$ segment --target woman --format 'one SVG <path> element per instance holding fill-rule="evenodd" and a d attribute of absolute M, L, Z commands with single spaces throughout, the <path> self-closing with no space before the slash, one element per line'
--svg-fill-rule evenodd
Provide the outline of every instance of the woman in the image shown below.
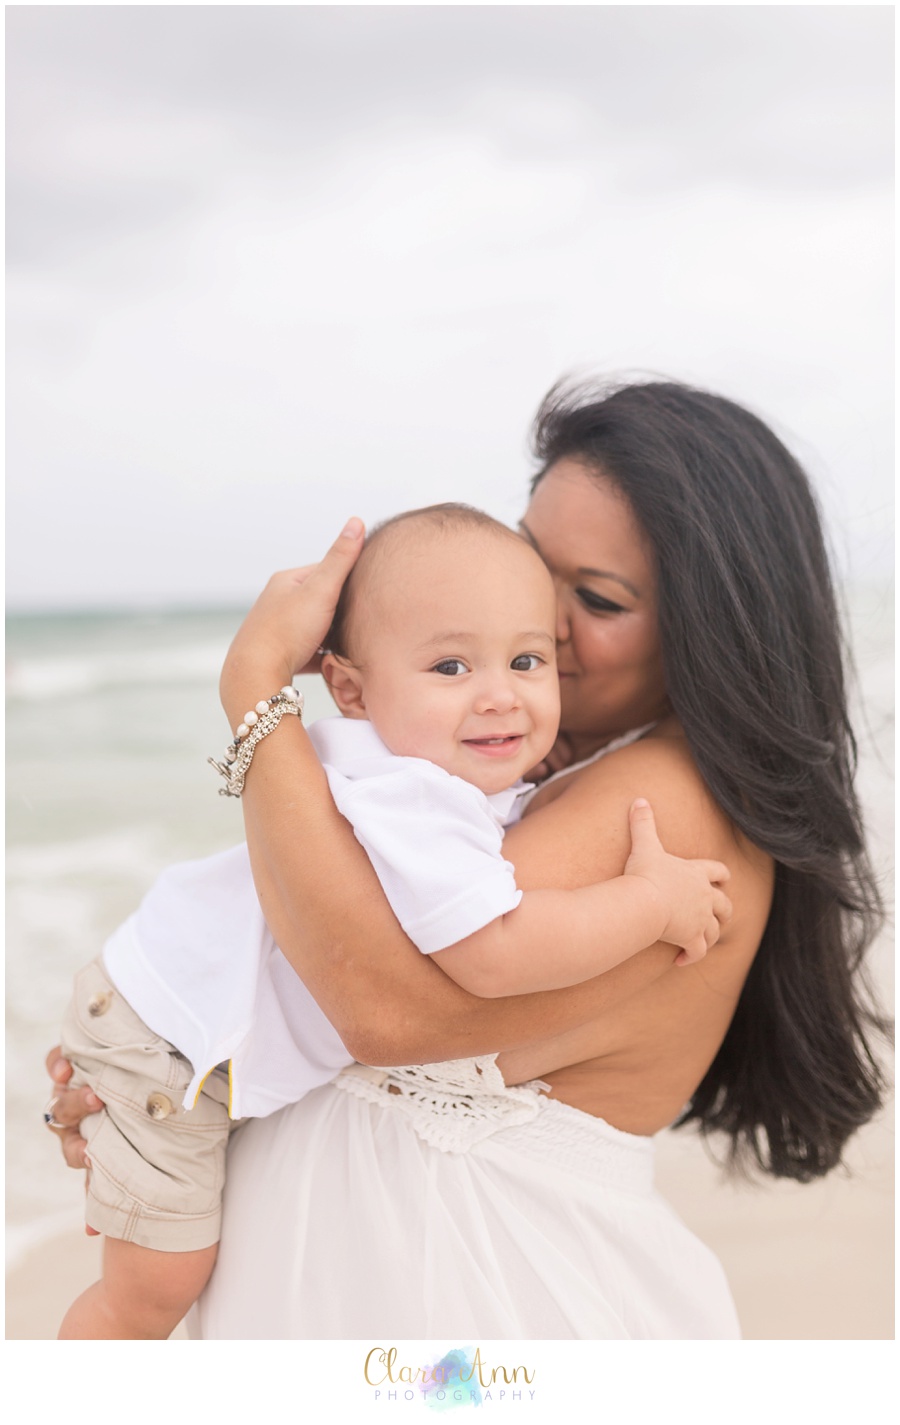
<path fill-rule="evenodd" d="M 636 795 L 650 798 L 667 849 L 727 861 L 735 916 L 702 965 L 672 973 L 673 951 L 658 945 L 583 987 L 503 1001 L 473 1000 L 406 942 L 359 847 L 335 810 L 302 728 L 280 729 L 259 746 L 244 795 L 247 832 L 261 903 L 278 942 L 362 1063 L 396 1065 L 494 1055 L 478 1065 L 376 1078 L 352 1072 L 287 1111 L 242 1129 L 232 1156 L 220 1263 L 199 1312 L 203 1335 L 241 1337 L 640 1337 L 736 1335 L 736 1320 L 716 1265 L 651 1192 L 651 1135 L 675 1120 L 728 1134 L 731 1157 L 806 1182 L 834 1168 L 849 1137 L 879 1106 L 881 1082 L 867 1036 L 877 1021 L 859 990 L 859 964 L 878 915 L 852 784 L 853 742 L 847 719 L 836 612 L 816 509 L 803 473 L 766 426 L 730 402 L 668 383 L 600 392 L 554 390 L 536 419 L 539 469 L 522 527 L 557 579 L 564 746 L 573 768 L 541 789 L 505 844 L 521 886 L 573 886 L 620 873 L 627 853 L 627 808 Z M 341 583 L 359 550 L 360 533 L 353 522 L 314 574 L 275 576 L 238 634 L 223 671 L 222 698 L 233 727 L 245 710 L 305 666 L 325 635 Z M 544 1081 L 550 1095 L 533 1090 L 530 1121 L 497 1120 L 493 1131 L 470 1145 L 452 1135 L 493 1088 L 500 1102 L 506 1085 Z M 442 1120 L 459 1152 L 444 1152 L 428 1137 L 428 1116 Z"/>

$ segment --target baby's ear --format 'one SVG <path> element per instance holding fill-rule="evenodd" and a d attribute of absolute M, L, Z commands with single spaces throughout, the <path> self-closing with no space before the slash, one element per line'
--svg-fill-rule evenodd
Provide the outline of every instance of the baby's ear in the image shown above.
<path fill-rule="evenodd" d="M 347 660 L 329 652 L 324 655 L 321 662 L 321 672 L 336 704 L 342 715 L 349 718 L 366 719 L 366 713 L 363 692 L 363 682 L 361 672 Z"/>

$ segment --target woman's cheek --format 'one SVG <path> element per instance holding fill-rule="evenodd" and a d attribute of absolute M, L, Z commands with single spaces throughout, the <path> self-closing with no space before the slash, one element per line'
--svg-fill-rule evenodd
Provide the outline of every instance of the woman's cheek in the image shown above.
<path fill-rule="evenodd" d="M 604 654 L 608 664 L 618 667 L 621 671 L 650 672 L 661 665 L 659 644 L 654 627 L 649 627 L 645 619 L 623 619 L 609 626 L 604 648 Z"/>
<path fill-rule="evenodd" d="M 598 621 L 583 631 L 583 654 L 578 661 L 584 673 L 595 673 L 605 676 L 614 675 L 627 655 L 627 638 L 623 639 L 621 631 L 617 631 L 613 625 Z"/>

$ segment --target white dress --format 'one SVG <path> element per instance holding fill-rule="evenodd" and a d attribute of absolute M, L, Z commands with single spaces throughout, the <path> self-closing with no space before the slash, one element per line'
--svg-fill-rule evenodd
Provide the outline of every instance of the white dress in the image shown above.
<path fill-rule="evenodd" d="M 539 1083 L 507 1089 L 492 1057 L 383 1072 L 353 1067 L 291 1107 L 237 1129 L 230 1153 L 220 1254 L 213 1277 L 191 1317 L 190 1334 L 201 1339 L 436 1339 L 444 1341 L 506 1339 L 734 1339 L 741 1333 L 723 1270 L 710 1250 L 691 1234 L 653 1187 L 654 1140 L 621 1132 L 601 1120 L 546 1097 Z"/>

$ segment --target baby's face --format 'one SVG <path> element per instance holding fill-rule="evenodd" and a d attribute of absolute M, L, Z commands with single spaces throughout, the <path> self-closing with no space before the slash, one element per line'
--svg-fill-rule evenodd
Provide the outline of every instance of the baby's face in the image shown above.
<path fill-rule="evenodd" d="M 476 529 L 437 532 L 425 529 L 374 572 L 355 655 L 364 712 L 392 753 L 427 759 L 489 794 L 509 787 L 547 754 L 557 735 L 560 705 L 555 652 L 555 595 L 550 575 L 528 544 Z"/>

